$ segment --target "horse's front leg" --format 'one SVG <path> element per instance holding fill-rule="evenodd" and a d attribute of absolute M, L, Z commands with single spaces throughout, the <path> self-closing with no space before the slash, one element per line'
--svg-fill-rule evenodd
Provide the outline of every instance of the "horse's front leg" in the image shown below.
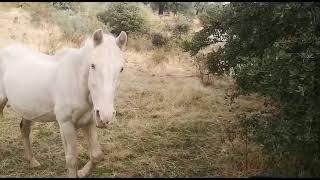
<path fill-rule="evenodd" d="M 83 127 L 84 133 L 84 135 L 88 144 L 89 153 L 90 159 L 87 163 L 82 169 L 78 171 L 78 176 L 80 177 L 84 177 L 88 175 L 95 166 L 103 157 L 103 155 L 99 142 L 98 143 L 97 129 L 94 122 L 92 120 L 87 126 Z"/>
<path fill-rule="evenodd" d="M 77 155 L 76 144 L 77 134 L 75 126 L 71 121 L 72 120 L 68 121 L 66 120 L 59 123 L 61 136 L 63 143 L 65 153 L 66 165 L 66 166 L 68 170 L 68 176 L 71 177 L 77 177 Z"/>

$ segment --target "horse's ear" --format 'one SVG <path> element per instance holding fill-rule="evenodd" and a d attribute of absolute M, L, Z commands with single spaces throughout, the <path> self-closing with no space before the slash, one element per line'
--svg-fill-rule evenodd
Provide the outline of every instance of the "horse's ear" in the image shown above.
<path fill-rule="evenodd" d="M 103 30 L 101 29 L 99 29 L 95 31 L 93 35 L 94 47 L 95 47 L 102 43 L 103 41 Z"/>
<path fill-rule="evenodd" d="M 120 35 L 116 38 L 116 42 L 120 49 L 123 49 L 125 46 L 127 42 L 127 36 L 126 32 L 122 31 L 121 31 Z"/>

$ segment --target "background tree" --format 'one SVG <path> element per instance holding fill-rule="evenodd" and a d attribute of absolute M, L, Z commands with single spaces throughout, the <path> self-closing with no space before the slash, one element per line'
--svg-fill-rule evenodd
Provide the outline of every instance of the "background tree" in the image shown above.
<path fill-rule="evenodd" d="M 208 6 L 208 2 L 194 2 L 194 7 L 196 12 L 195 15 L 198 15 L 199 13 L 200 11 L 200 13 L 204 11 L 202 10 L 206 9 L 204 8 Z"/>
<path fill-rule="evenodd" d="M 173 15 L 177 15 L 177 13 L 181 13 L 185 15 L 191 14 L 191 11 L 192 13 L 194 7 L 193 6 L 193 2 L 168 2 L 167 4 L 168 10 L 172 11 L 175 14 Z"/>
<path fill-rule="evenodd" d="M 146 33 L 147 29 L 145 24 L 146 24 L 145 20 L 143 17 L 141 8 L 138 4 L 134 3 L 120 2 L 115 2 L 117 3 L 112 3 L 108 6 L 106 10 L 101 12 L 97 14 L 97 18 L 106 25 L 110 27 L 110 32 L 115 34 L 117 35 L 122 31 L 124 31 L 130 34 L 131 33 Z"/>
<path fill-rule="evenodd" d="M 155 11 L 159 11 L 158 12 L 159 15 L 163 15 L 163 13 L 165 10 L 173 12 L 175 16 L 177 13 L 188 14 L 193 14 L 191 13 L 194 9 L 193 4 L 195 3 L 191 2 L 145 2 L 145 4 L 150 4 L 151 8 Z"/>

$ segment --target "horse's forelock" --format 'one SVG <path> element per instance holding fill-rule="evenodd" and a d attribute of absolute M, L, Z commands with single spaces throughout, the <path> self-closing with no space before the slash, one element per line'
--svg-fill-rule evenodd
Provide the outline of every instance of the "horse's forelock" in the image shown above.
<path fill-rule="evenodd" d="M 103 51 L 107 51 L 112 53 L 110 54 L 116 54 L 121 52 L 121 51 L 118 47 L 116 40 L 116 36 L 115 38 L 112 34 L 104 34 L 103 38 L 104 38 L 103 42 L 99 45 L 97 46 L 101 48 L 95 48 L 94 46 L 94 42 L 92 37 L 89 37 L 84 40 L 81 47 L 82 51 L 85 56 L 90 55 L 88 56 L 92 55 L 92 52 L 94 52 L 95 56 L 97 55 L 102 52 Z M 118 59 L 118 56 L 120 59 L 121 55 L 114 55 L 115 59 L 112 60 L 116 61 L 120 61 Z M 96 54 L 97 52 L 98 54 Z"/>
<path fill-rule="evenodd" d="M 104 43 L 108 43 L 108 44 L 112 42 L 113 40 L 115 43 L 116 38 L 113 34 L 109 33 L 105 33 L 103 37 L 104 39 Z M 81 43 L 81 47 L 93 47 L 93 39 L 94 38 L 87 36 L 83 42 Z"/>

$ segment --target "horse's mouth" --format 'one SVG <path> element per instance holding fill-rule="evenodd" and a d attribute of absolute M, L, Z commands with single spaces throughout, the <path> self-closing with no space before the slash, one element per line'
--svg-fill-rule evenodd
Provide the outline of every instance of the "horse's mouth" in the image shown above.
<path fill-rule="evenodd" d="M 98 120 L 96 120 L 96 127 L 100 129 L 111 129 L 111 128 L 113 125 L 117 120 L 115 116 L 113 116 L 112 120 L 107 123 L 103 123 L 102 121 Z"/>
<path fill-rule="evenodd" d="M 96 127 L 100 129 L 111 129 L 112 125 L 111 124 L 101 125 L 102 124 L 98 125 L 97 123 Z"/>

